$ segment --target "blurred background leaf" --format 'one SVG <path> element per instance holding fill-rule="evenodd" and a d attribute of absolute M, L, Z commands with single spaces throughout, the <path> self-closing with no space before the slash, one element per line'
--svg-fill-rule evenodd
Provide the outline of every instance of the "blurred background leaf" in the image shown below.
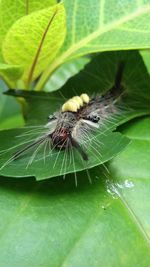
<path fill-rule="evenodd" d="M 15 88 L 16 80 L 17 80 L 22 76 L 23 70 L 20 66 L 15 65 L 11 65 L 3 63 L 0 63 L 0 76 L 5 82 L 9 87 L 10 88 Z"/>
<path fill-rule="evenodd" d="M 0 97 L 0 130 L 5 129 L 7 129 L 16 127 L 20 127 L 24 125 L 24 121 L 21 113 L 21 109 L 19 104 L 14 97 L 7 97 L 7 96 L 2 94 L 2 92 L 4 92 L 8 89 L 6 85 L 0 80 L 0 92 L 1 90 Z"/>
<path fill-rule="evenodd" d="M 65 63 L 58 68 L 51 76 L 47 82 L 44 87 L 44 91 L 49 92 L 55 91 L 62 87 L 66 82 L 67 80 L 76 74 L 81 70 L 82 70 L 87 63 L 89 63 L 90 59 L 90 57 L 86 56 L 84 56 Z"/>

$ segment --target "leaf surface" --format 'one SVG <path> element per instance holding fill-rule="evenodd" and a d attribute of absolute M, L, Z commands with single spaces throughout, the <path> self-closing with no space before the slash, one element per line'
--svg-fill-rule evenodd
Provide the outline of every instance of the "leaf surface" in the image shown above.
<path fill-rule="evenodd" d="M 11 97 L 8 98 L 7 96 L 2 93 L 8 89 L 5 84 L 1 81 L 0 82 L 0 130 L 5 129 L 7 129 L 16 127 L 20 127 L 24 125 L 22 114 L 20 112 L 20 108 L 15 98 Z"/>
<path fill-rule="evenodd" d="M 20 66 L 15 65 L 11 65 L 3 63 L 0 63 L 0 76 L 6 83 L 7 85 L 8 83 L 9 88 L 15 88 L 15 84 L 16 80 L 17 80 L 22 76 L 23 70 Z"/>
<path fill-rule="evenodd" d="M 150 50 L 144 50 L 140 52 L 142 57 L 143 57 L 143 59 L 149 73 L 150 73 Z"/>
<path fill-rule="evenodd" d="M 150 17 L 150 5 L 149 0 L 141 1 L 132 0 L 132 2 L 128 0 L 120 1 L 88 0 L 88 3 L 83 0 L 64 0 L 64 4 L 67 16 L 67 35 L 63 46 L 58 56 L 43 74 L 35 90 L 40 90 L 49 76 L 54 70 L 58 66 L 68 60 L 90 53 L 102 51 L 133 49 L 149 48 L 150 44 L 150 25 L 149 21 Z"/>
<path fill-rule="evenodd" d="M 150 156 L 149 152 L 150 148 L 150 117 L 146 117 L 142 119 L 135 120 L 132 124 L 130 123 L 126 129 L 125 125 L 121 131 L 132 140 L 129 146 L 117 157 L 111 162 L 110 167 L 113 177 L 115 182 L 122 184 L 123 181 L 126 181 L 129 185 L 133 182 L 133 189 L 128 192 L 121 189 L 119 190 L 125 203 L 130 207 L 130 210 L 134 217 L 135 213 L 135 219 L 139 225 L 139 227 L 143 233 L 144 238 L 148 240 L 150 239 L 150 226 L 149 222 L 150 222 L 149 210 L 150 206 L 149 201 L 150 191 L 149 187 L 150 175 L 150 164 L 149 166 Z"/>
<path fill-rule="evenodd" d="M 77 172 L 86 169 L 88 169 L 103 163 L 109 160 L 118 154 L 129 142 L 127 138 L 123 136 L 119 133 L 112 133 L 105 129 L 98 133 L 94 137 L 90 137 L 84 145 L 84 149 L 86 152 L 89 158 L 87 162 L 82 160 L 82 158 L 77 152 L 72 149 L 71 152 L 66 155 L 66 151 L 57 151 L 56 149 L 51 151 L 48 145 L 46 151 L 45 142 L 43 146 L 36 146 L 31 153 L 30 151 L 22 157 L 17 160 L 13 161 L 9 165 L 4 166 L 7 161 L 13 156 L 15 152 L 19 150 L 20 148 L 19 144 L 24 144 L 28 139 L 28 143 L 32 143 L 29 141 L 35 139 L 35 133 L 25 140 L 25 138 L 21 140 L 15 137 L 24 134 L 26 138 L 26 131 L 34 130 L 34 128 L 28 128 L 24 131 L 19 131 L 13 130 L 0 132 L 0 139 L 3 140 L 3 144 L 1 144 L 1 150 L 5 150 L 8 145 L 8 138 L 12 139 L 11 146 L 9 142 L 9 148 L 16 147 L 8 151 L 8 153 L 1 154 L 0 165 L 2 168 L 0 171 L 1 175 L 18 177 L 35 176 L 37 180 L 45 179 L 73 172 Z M 40 148 L 36 157 L 30 165 L 30 162 L 32 156 L 38 147 Z M 37 133 L 38 129 L 35 130 Z M 18 166 L 20 170 L 18 171 Z"/>
<path fill-rule="evenodd" d="M 109 267 L 114 266 L 132 267 L 136 266 L 147 267 L 149 264 L 149 255 L 150 257 L 149 244 L 150 229 L 149 202 L 150 191 L 149 180 L 149 143 L 150 137 L 148 129 L 150 124 L 150 119 L 140 120 L 132 126 L 125 125 L 123 132 L 132 138 L 133 143 L 113 161 L 110 168 L 111 172 L 111 176 L 103 177 L 102 170 L 98 167 L 89 171 L 93 181 L 92 185 L 89 185 L 86 172 L 78 173 L 78 187 L 75 188 L 73 175 L 68 175 L 64 182 L 61 177 L 38 183 L 30 179 L 19 180 L 15 181 L 7 178 L 0 178 L 0 206 L 1 216 L 0 241 L 3 245 L 0 248 L 1 265 L 4 267 L 10 266 L 15 267 L 42 266 L 49 267 L 49 262 L 53 267 L 62 266 L 74 267 L 79 266 Z M 141 151 L 142 153 L 142 164 L 137 165 L 137 172 L 134 171 L 135 158 L 141 163 Z M 137 145 L 140 140 L 146 142 L 146 146 Z M 146 139 L 144 133 L 144 128 L 146 132 Z M 142 177 L 137 173 L 142 173 Z M 128 169 L 131 171 L 129 176 Z M 134 154 L 132 151 L 134 145 Z"/>
<path fill-rule="evenodd" d="M 27 1 L 19 0 L 12 0 L 4 1 L 6 0 L 1 0 L 0 5 L 0 75 L 9 86 L 11 88 L 15 88 L 16 86 L 17 85 L 13 82 L 20 78 L 22 74 L 23 70 L 18 66 L 14 66 L 11 64 L 9 65 L 4 62 L 4 59 L 2 53 L 2 45 L 4 41 L 6 35 L 8 31 L 15 22 L 22 17 L 27 15 L 33 12 L 50 6 L 51 5 L 55 4 L 57 2 L 54 0 L 50 0 L 38 1 L 38 2 L 34 0 Z"/>
<path fill-rule="evenodd" d="M 32 12 L 48 7 L 51 5 L 55 4 L 57 2 L 54 0 L 46 0 L 40 1 L 32 0 L 28 1 L 20 0 L 10 0 L 4 1 L 6 0 L 1 0 L 0 3 L 0 47 L 1 47 L 5 36 L 7 32 L 13 24 L 14 23 L 20 18 L 29 14 Z M 0 55 L 1 61 L 3 58 L 1 52 L 1 48 L 0 50 Z"/>
<path fill-rule="evenodd" d="M 31 14 L 20 19 L 14 24 L 8 32 L 3 43 L 3 53 L 5 61 L 9 64 L 13 64 L 22 66 L 24 70 L 24 74 L 23 76 L 28 87 L 31 81 L 38 77 L 40 73 L 44 70 L 48 63 L 53 59 L 60 48 L 64 40 L 66 30 L 65 29 L 65 12 L 62 4 L 58 4 L 46 9 L 31 13 Z"/>

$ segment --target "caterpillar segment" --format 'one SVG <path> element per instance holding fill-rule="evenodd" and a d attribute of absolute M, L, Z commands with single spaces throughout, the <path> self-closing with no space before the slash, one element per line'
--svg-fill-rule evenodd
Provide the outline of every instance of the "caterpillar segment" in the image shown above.
<path fill-rule="evenodd" d="M 62 112 L 66 112 L 68 111 L 72 112 L 76 112 L 82 107 L 83 107 L 84 104 L 88 104 L 90 100 L 89 96 L 86 94 L 84 93 L 79 96 L 75 96 L 73 97 L 63 104 L 62 108 Z"/>
<path fill-rule="evenodd" d="M 82 99 L 84 103 L 88 104 L 90 100 L 89 96 L 88 95 L 84 93 L 85 94 L 81 94 L 80 98 Z"/>

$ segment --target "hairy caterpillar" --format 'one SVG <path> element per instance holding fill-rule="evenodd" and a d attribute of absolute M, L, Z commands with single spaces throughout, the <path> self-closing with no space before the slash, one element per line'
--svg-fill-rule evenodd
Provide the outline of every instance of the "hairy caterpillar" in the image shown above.
<path fill-rule="evenodd" d="M 58 156 L 60 151 L 64 150 L 66 154 L 73 150 L 77 150 L 81 157 L 84 162 L 89 161 L 89 156 L 86 152 L 84 145 L 83 145 L 87 139 L 89 133 L 94 133 L 95 130 L 100 129 L 102 124 L 104 124 L 107 119 L 113 115 L 111 114 L 116 114 L 117 109 L 116 104 L 119 100 L 123 92 L 121 82 L 124 66 L 125 65 L 121 62 L 118 67 L 113 87 L 104 94 L 91 97 L 84 93 L 79 96 L 75 96 L 65 102 L 60 109 L 53 114 L 48 117 L 48 123 L 44 126 L 42 126 L 42 131 L 37 138 L 34 138 L 34 140 L 29 140 L 29 144 L 13 154 L 9 160 L 3 164 L 2 168 L 6 166 L 11 162 L 23 156 L 27 152 L 33 149 L 33 155 L 32 155 L 28 165 L 31 165 L 38 151 L 39 147 L 44 146 L 47 148 L 47 143 L 49 146 L 49 151 L 58 151 Z M 24 136 L 28 135 L 28 133 L 25 135 Z"/>

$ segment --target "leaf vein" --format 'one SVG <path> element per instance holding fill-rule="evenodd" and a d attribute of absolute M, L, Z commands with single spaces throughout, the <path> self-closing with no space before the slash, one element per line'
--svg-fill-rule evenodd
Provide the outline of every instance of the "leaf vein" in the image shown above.
<path fill-rule="evenodd" d="M 41 51 L 42 50 L 42 46 L 44 42 L 49 29 L 58 11 L 57 8 L 56 9 L 52 16 L 51 16 L 47 26 L 44 32 L 38 47 L 37 51 L 33 60 L 33 62 L 31 66 L 30 72 L 29 73 L 27 83 L 27 85 L 28 87 L 32 79 L 33 75 L 36 65 L 37 62 Z"/>
<path fill-rule="evenodd" d="M 150 5 L 148 6 L 144 6 L 143 8 L 139 8 L 137 9 L 132 13 L 128 15 L 123 17 L 119 20 L 112 23 L 110 23 L 101 29 L 98 29 L 94 32 L 93 32 L 83 39 L 74 45 L 70 46 L 70 48 L 66 51 L 65 51 L 60 55 L 56 59 L 50 66 L 49 68 L 44 71 L 40 79 L 35 88 L 36 91 L 40 90 L 42 86 L 45 82 L 51 73 L 61 64 L 67 61 L 68 58 L 74 53 L 81 48 L 85 46 L 101 35 L 116 28 L 118 29 L 120 26 L 122 24 L 132 20 L 138 16 L 145 14 L 150 12 Z M 103 48 L 102 51 L 104 50 Z"/>

